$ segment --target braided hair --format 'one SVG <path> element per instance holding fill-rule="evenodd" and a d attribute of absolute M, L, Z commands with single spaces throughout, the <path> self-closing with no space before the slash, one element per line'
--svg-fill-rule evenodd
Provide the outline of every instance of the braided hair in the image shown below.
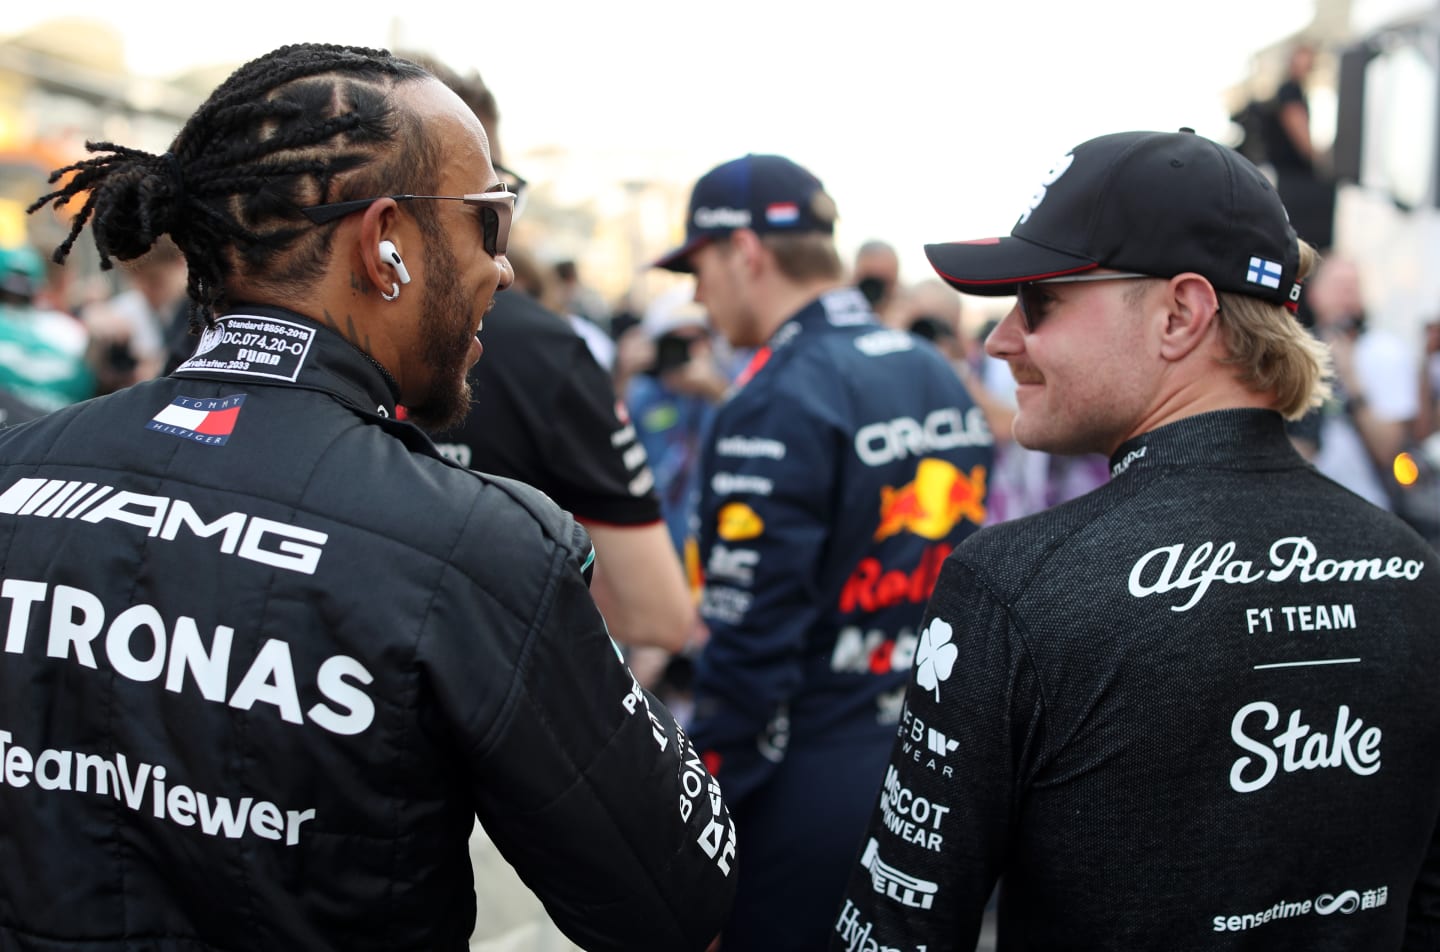
<path fill-rule="evenodd" d="M 78 196 L 86 195 L 53 259 L 62 264 L 89 220 L 103 270 L 142 255 L 167 233 L 186 256 L 192 328 L 209 324 L 226 298 L 226 281 L 239 274 L 258 287 L 275 292 L 323 273 L 334 227 L 311 225 L 298 210 L 304 206 L 392 192 L 433 190 L 439 155 L 415 117 L 394 108 L 388 94 L 396 85 L 431 76 L 424 68 L 384 51 L 335 45 L 301 44 L 283 47 L 241 66 L 195 111 L 164 154 L 156 155 L 109 142 L 87 142 L 87 150 L 98 155 L 54 171 L 49 180 L 52 185 L 74 172 L 62 186 L 36 200 L 27 210 L 32 213 L 52 202 L 57 210 Z"/>

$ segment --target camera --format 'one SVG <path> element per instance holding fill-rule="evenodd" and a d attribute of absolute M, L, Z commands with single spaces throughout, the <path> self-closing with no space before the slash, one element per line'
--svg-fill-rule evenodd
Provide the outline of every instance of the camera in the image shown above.
<path fill-rule="evenodd" d="M 695 339 L 691 336 L 676 334 L 664 334 L 656 340 L 656 358 L 648 372 L 652 375 L 658 376 L 687 364 L 691 359 L 691 347 Z"/>
<path fill-rule="evenodd" d="M 104 363 L 107 370 L 117 374 L 127 374 L 133 372 L 139 363 L 131 349 L 128 341 L 114 341 L 107 346 L 104 353 Z"/>

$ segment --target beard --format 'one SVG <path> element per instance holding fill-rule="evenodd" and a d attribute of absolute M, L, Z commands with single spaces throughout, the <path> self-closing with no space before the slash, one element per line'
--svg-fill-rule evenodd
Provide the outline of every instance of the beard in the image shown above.
<path fill-rule="evenodd" d="M 467 376 L 473 326 L 474 302 L 465 295 L 458 280 L 454 257 L 442 243 L 434 243 L 426 269 L 428 278 L 422 300 L 421 321 L 425 363 L 430 370 L 430 386 L 423 399 L 407 408 L 410 420 L 430 432 L 442 431 L 458 425 L 468 416 L 471 404 L 471 389 Z"/>

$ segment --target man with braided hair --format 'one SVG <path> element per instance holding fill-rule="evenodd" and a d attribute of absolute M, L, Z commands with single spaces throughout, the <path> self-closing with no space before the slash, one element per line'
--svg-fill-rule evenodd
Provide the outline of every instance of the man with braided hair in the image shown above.
<path fill-rule="evenodd" d="M 584 530 L 536 490 L 448 463 L 416 425 L 395 419 L 398 405 L 429 427 L 445 426 L 468 411 L 466 371 L 481 354 L 476 334 L 493 298 L 513 277 L 505 255 L 514 195 L 496 180 L 484 131 L 463 102 L 418 65 L 374 50 L 307 44 L 282 48 L 239 68 L 194 115 L 160 157 L 103 142 L 34 208 L 85 198 L 56 260 L 62 261 L 88 221 L 103 261 L 134 259 L 168 233 L 187 258 L 193 315 L 204 331 L 195 354 L 173 373 L 7 431 L 0 447 L 0 604 L 5 633 L 0 678 L 0 947 L 115 949 L 464 949 L 476 913 L 465 840 L 477 815 L 565 932 L 586 950 L 703 949 L 718 930 L 732 893 L 736 841 L 719 789 L 670 715 L 619 662 L 587 588 L 594 553 Z"/>

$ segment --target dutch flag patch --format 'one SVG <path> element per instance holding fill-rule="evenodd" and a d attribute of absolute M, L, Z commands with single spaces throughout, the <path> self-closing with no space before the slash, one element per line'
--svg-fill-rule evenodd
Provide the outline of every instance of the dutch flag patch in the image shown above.
<path fill-rule="evenodd" d="M 792 202 L 783 202 L 769 205 L 766 209 L 765 214 L 767 222 L 771 225 L 789 225 L 797 223 L 800 217 L 799 206 Z"/>
<path fill-rule="evenodd" d="M 1280 285 L 1282 267 L 1280 263 L 1258 257 L 1250 257 L 1246 281 L 1250 283 L 1278 289 Z"/>

